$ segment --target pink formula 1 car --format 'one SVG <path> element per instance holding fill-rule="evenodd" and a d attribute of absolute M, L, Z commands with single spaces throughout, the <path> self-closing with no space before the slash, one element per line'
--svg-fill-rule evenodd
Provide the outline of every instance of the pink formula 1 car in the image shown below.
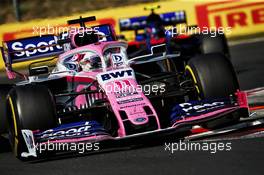
<path fill-rule="evenodd" d="M 80 31 L 64 33 L 59 39 L 50 35 L 28 38 L 5 42 L 6 49 L 2 48 L 2 54 L 6 64 L 6 71 L 10 79 L 20 76 L 26 79 L 13 85 L 5 92 L 1 87 L 1 93 L 6 97 L 6 101 L 1 102 L 2 114 L 1 112 L 2 134 L 8 131 L 4 128 L 9 128 L 9 139 L 15 154 L 19 159 L 28 159 L 41 156 L 40 149 L 41 145 L 56 143 L 97 143 L 108 140 L 116 141 L 117 140 L 170 132 L 176 132 L 184 127 L 186 131 L 190 131 L 192 127 L 198 125 L 207 129 L 213 129 L 228 125 L 238 121 L 241 116 L 246 117 L 248 109 L 245 94 L 239 91 L 236 75 L 229 60 L 220 54 L 212 54 L 200 55 L 190 59 L 184 72 L 178 71 L 174 61 L 179 58 L 180 53 L 168 54 L 164 51 L 163 53 L 155 53 L 155 48 L 164 45 L 153 46 L 151 54 L 128 59 L 126 51 L 127 43 L 116 41 L 114 32 L 110 25 L 102 25 L 89 28 L 83 24 L 93 18 L 81 18 L 67 23 L 81 23 Z M 29 74 L 22 74 L 13 70 L 12 65 L 22 61 L 34 59 L 37 61 L 29 65 Z M 50 67 L 45 65 L 47 60 L 43 61 L 38 59 L 48 56 L 54 56 L 58 58 L 55 68 L 50 71 Z"/>

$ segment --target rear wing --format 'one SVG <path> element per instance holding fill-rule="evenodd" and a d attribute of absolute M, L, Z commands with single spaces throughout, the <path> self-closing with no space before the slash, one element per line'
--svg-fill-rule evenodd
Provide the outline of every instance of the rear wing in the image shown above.
<path fill-rule="evenodd" d="M 119 20 L 119 24 L 120 30 L 121 31 L 138 30 L 146 28 L 146 22 L 147 16 L 142 16 L 138 17 L 128 18 L 123 18 Z M 163 24 L 164 26 L 175 25 L 183 23 L 187 23 L 186 12 L 184 11 L 178 11 L 174 12 L 171 12 L 160 14 L 161 19 L 163 20 Z"/>
<path fill-rule="evenodd" d="M 53 35 L 44 35 L 40 37 L 38 36 L 37 36 L 19 39 L 7 41 L 3 42 L 3 47 L 1 47 L 1 51 L 2 57 L 4 61 L 7 73 L 9 79 L 12 79 L 16 77 L 15 75 L 21 75 L 20 73 L 13 71 L 12 66 L 15 63 L 23 62 L 33 60 L 37 60 L 43 58 L 51 57 L 53 56 L 55 57 L 62 53 L 63 53 L 63 48 L 57 44 L 57 37 Z M 25 77 L 24 74 L 23 77 Z"/>
<path fill-rule="evenodd" d="M 60 36 L 50 35 L 46 35 L 29 37 L 20 39 L 12 40 L 3 42 L 3 47 L 0 48 L 1 53 L 4 61 L 8 77 L 11 79 L 15 78 L 15 76 L 20 74 L 12 69 L 12 64 L 22 62 L 33 60 L 37 61 L 33 63 L 44 62 L 46 61 L 40 60 L 42 58 L 54 57 L 52 60 L 62 53 L 66 51 L 71 50 L 76 38 L 70 36 L 69 33 L 73 33 L 70 31 L 64 32 L 66 33 L 61 33 Z M 107 41 L 116 41 L 116 35 L 113 28 L 111 24 L 104 24 L 100 25 L 91 27 L 100 37 L 100 42 Z M 95 17 L 88 17 L 84 18 L 80 17 L 80 19 L 75 19 L 67 21 L 69 25 L 73 24 L 80 23 L 80 30 L 77 30 L 81 36 L 82 29 L 86 30 L 85 23 L 91 21 L 95 20 Z M 82 34 L 81 39 L 85 39 L 86 36 Z M 42 72 L 46 72 L 46 69 Z M 21 75 L 24 77 L 26 75 Z M 45 69 L 41 69 L 41 71 Z"/>
<path fill-rule="evenodd" d="M 40 37 L 38 36 L 37 36 L 26 38 L 19 39 L 3 42 L 2 56 L 3 56 L 5 64 L 6 63 L 10 63 L 10 64 L 41 58 L 53 56 L 56 56 L 63 52 L 63 51 L 62 47 L 57 44 L 57 37 L 53 35 L 44 35 Z"/>

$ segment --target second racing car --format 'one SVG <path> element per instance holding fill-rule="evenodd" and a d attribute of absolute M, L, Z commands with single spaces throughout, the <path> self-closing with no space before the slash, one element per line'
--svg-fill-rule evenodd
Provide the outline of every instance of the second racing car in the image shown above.
<path fill-rule="evenodd" d="M 217 53 L 221 53 L 230 59 L 230 55 L 225 34 L 224 34 L 228 29 L 224 30 L 219 28 L 206 28 L 194 25 L 189 25 L 186 12 L 183 10 L 179 11 L 169 12 L 158 14 L 154 11 L 160 8 L 160 6 L 153 6 L 149 7 L 145 7 L 144 10 L 151 10 L 150 14 L 147 16 L 139 16 L 127 18 L 123 18 L 119 19 L 119 27 L 121 32 L 126 32 L 129 34 L 132 30 L 134 33 L 134 38 L 126 38 L 122 35 L 119 37 L 124 40 L 128 40 L 128 47 L 127 51 L 129 57 L 133 57 L 150 53 L 152 46 L 164 44 L 168 53 L 172 53 L 176 51 L 181 51 L 180 57 L 182 60 L 179 62 L 176 62 L 177 66 L 184 69 L 184 65 L 180 65 L 180 62 L 183 62 L 185 59 L 185 63 L 194 56 L 202 54 Z"/>

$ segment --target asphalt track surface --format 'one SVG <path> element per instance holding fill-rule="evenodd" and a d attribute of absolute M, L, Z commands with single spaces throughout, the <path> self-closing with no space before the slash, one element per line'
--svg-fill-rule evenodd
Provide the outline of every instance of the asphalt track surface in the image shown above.
<path fill-rule="evenodd" d="M 8 148 L 8 144 L 4 138 L 0 139 L 0 175 L 13 174 L 59 174 L 63 175 L 68 174 L 85 174 L 89 175 L 94 174 L 100 175 L 105 174 L 110 174 L 114 175 L 119 174 L 160 174 L 164 175 L 171 174 L 204 174 L 212 174 L 243 175 L 262 175 L 264 171 L 264 139 L 260 137 L 256 138 L 233 140 L 227 140 L 223 143 L 231 143 L 232 147 L 231 151 L 219 151 L 213 154 L 208 151 L 175 151 L 173 154 L 165 150 L 164 142 L 153 146 L 135 148 L 133 149 L 125 149 L 89 155 L 76 156 L 34 163 L 29 163 L 21 162 L 14 157 Z M 232 61 L 238 74 L 241 88 L 245 90 L 264 86 L 264 41 L 259 42 L 235 45 L 230 48 L 232 57 Z"/>

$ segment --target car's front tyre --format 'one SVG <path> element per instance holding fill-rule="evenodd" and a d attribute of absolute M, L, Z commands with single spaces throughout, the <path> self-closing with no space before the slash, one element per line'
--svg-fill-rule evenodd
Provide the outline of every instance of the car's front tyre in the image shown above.
<path fill-rule="evenodd" d="M 13 151 L 17 158 L 22 160 L 26 159 L 21 156 L 21 152 L 27 152 L 27 148 L 21 131 L 22 129 L 37 130 L 44 130 L 52 128 L 56 126 L 56 121 L 55 104 L 52 96 L 50 91 L 44 86 L 34 85 L 27 85 L 23 86 L 18 86 L 13 88 L 10 92 L 7 98 L 7 106 L 9 129 L 9 140 Z"/>

